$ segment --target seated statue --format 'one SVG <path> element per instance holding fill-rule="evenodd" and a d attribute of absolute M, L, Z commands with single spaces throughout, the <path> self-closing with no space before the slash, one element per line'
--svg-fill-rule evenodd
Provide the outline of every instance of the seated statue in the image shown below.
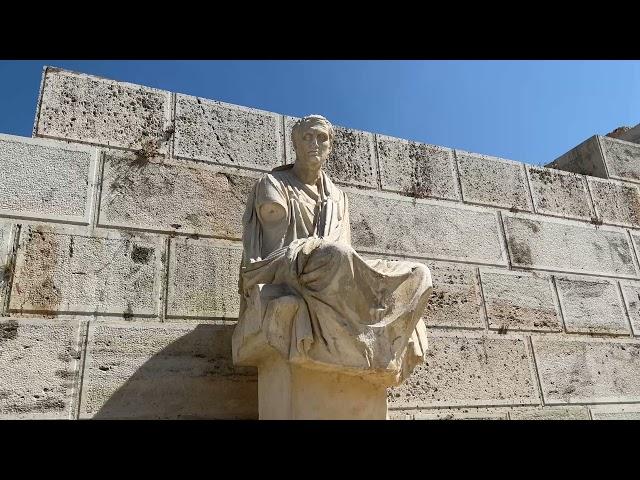
<path fill-rule="evenodd" d="M 332 150 L 334 129 L 328 120 L 317 114 L 300 119 L 292 129 L 292 138 L 296 154 L 296 163 L 276 168 L 258 180 L 249 196 L 243 220 L 243 255 L 239 285 L 241 297 L 240 318 L 234 336 L 234 352 L 254 336 L 260 334 L 266 343 L 287 361 L 326 371 L 338 370 L 363 377 L 369 375 L 389 385 L 400 384 L 423 359 L 427 344 L 425 327 L 421 317 L 432 288 L 430 272 L 426 266 L 415 262 L 363 259 L 351 246 L 348 198 L 329 178 L 322 168 Z"/>

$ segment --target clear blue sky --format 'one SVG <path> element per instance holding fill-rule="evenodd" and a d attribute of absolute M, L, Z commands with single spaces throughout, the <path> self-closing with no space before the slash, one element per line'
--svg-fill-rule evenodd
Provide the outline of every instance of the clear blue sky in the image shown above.
<path fill-rule="evenodd" d="M 338 125 L 535 164 L 547 163 L 594 134 L 605 134 L 621 125 L 634 126 L 640 123 L 640 61 L 65 61 L 48 60 L 44 61 L 0 61 L 0 132 L 30 137 L 43 64 L 67 69 L 295 116 L 319 112 Z"/>

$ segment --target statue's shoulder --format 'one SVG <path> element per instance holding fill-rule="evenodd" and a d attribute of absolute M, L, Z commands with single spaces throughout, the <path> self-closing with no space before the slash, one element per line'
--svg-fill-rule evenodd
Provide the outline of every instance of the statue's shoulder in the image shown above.
<path fill-rule="evenodd" d="M 272 181 L 280 183 L 287 183 L 289 178 L 293 175 L 292 171 L 293 167 L 293 164 L 286 164 L 288 165 L 277 166 L 264 176 Z"/>
<path fill-rule="evenodd" d="M 290 183 L 287 178 L 290 175 L 289 170 L 275 169 L 269 172 L 265 173 L 257 179 L 253 190 L 254 200 L 258 204 L 266 202 L 273 202 L 286 205 L 287 191 L 287 185 Z"/>
<path fill-rule="evenodd" d="M 265 187 L 278 185 L 282 186 L 286 181 L 290 174 L 290 171 L 293 165 L 283 165 L 275 168 L 269 172 L 265 173 L 260 177 L 256 180 L 256 184 L 259 184 Z"/>
<path fill-rule="evenodd" d="M 284 165 L 278 166 L 272 169 L 270 173 L 280 172 L 284 172 L 292 169 L 294 165 L 295 164 L 288 164 Z"/>

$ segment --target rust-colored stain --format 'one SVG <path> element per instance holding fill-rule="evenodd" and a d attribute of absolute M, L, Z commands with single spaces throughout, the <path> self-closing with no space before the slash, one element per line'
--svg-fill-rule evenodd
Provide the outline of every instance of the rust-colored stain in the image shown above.
<path fill-rule="evenodd" d="M 20 305 L 20 309 L 35 310 L 47 312 L 55 312 L 59 307 L 61 300 L 61 291 L 54 281 L 54 276 L 59 246 L 57 237 L 46 227 L 39 227 L 35 229 L 28 228 L 22 246 L 23 250 L 22 254 L 23 258 L 16 276 L 12 296 L 15 295 Z"/>

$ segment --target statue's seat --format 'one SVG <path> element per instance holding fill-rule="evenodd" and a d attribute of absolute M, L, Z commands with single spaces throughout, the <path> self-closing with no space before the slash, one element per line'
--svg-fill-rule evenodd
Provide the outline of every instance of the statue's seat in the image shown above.
<path fill-rule="evenodd" d="M 337 367 L 343 374 L 369 378 L 371 382 L 393 385 L 398 383 L 411 372 L 416 364 L 422 361 L 427 345 L 426 326 L 421 318 L 417 324 L 409 340 L 408 357 L 403 363 L 403 367 L 408 370 L 400 375 L 392 368 L 373 368 L 349 366 L 308 356 L 309 351 L 314 341 L 314 337 L 307 307 L 303 298 L 285 284 L 258 284 L 251 289 L 244 309 L 232 336 L 232 352 L 234 364 L 242 366 L 254 366 L 263 363 L 276 355 L 281 359 L 296 364 L 304 364 L 306 368 L 333 372 Z"/>
<path fill-rule="evenodd" d="M 301 308 L 306 313 L 305 301 L 285 284 L 258 284 L 251 289 L 247 301 L 246 309 L 234 331 L 232 341 L 234 363 L 240 365 L 253 365 L 276 352 L 288 359 L 290 352 L 293 321 Z"/>

